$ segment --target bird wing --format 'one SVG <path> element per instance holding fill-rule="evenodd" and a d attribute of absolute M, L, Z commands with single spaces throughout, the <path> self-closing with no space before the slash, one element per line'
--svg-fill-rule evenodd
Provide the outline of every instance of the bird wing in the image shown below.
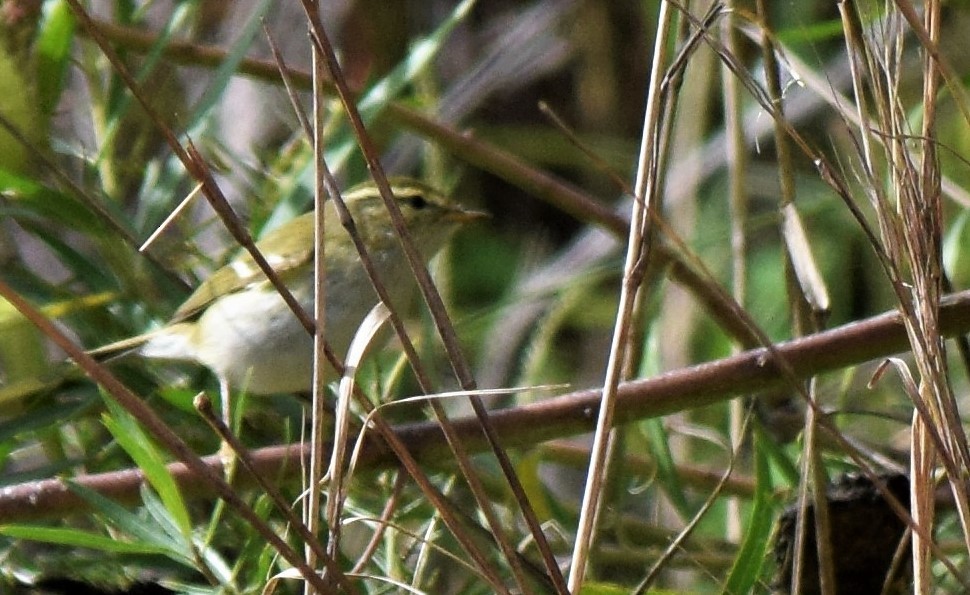
<path fill-rule="evenodd" d="M 213 273 L 208 279 L 199 286 L 175 312 L 172 322 L 177 322 L 192 318 L 217 298 L 240 290 L 255 283 L 261 283 L 267 280 L 264 274 L 250 254 L 245 252 Z M 313 226 L 313 213 L 308 213 L 290 220 L 268 234 L 256 244 L 270 266 L 278 275 L 283 276 L 288 272 L 304 265 L 312 259 L 313 251 L 312 242 L 306 242 L 307 227 Z"/>

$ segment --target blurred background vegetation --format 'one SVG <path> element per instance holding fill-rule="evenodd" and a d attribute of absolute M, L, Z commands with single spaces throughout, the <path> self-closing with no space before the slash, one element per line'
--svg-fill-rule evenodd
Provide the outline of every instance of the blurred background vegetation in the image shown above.
<path fill-rule="evenodd" d="M 659 8 L 656 1 L 489 0 L 457 14 L 454 1 L 322 1 L 322 16 L 389 173 L 418 176 L 493 218 L 461 233 L 434 268 L 481 388 L 566 384 L 573 389 L 602 386 L 624 263 L 621 243 L 594 221 L 565 211 L 477 148 L 463 154 L 445 136 L 400 115 L 403 107 L 579 189 L 599 204 L 628 214 L 628 196 L 611 176 L 633 183 Z M 206 201 L 200 199 L 142 255 L 136 249 L 195 185 L 69 5 L 61 0 L 4 0 L 0 8 L 0 261 L 2 279 L 90 349 L 164 324 L 189 290 L 237 250 Z M 770 552 L 772 523 L 800 490 L 802 402 L 784 392 L 761 398 L 745 437 L 730 436 L 730 404 L 722 403 L 624 425 L 590 569 L 590 592 L 628 592 L 712 493 L 713 506 L 663 568 L 656 586 L 675 592 L 769 591 L 781 572 Z M 310 46 L 305 15 L 298 2 L 196 0 L 182 2 L 117 0 L 84 4 L 177 138 L 199 147 L 240 216 L 256 234 L 312 205 L 312 150 L 275 70 L 264 24 L 295 77 L 304 109 L 309 109 Z M 779 217 L 779 163 L 770 114 L 742 92 L 746 206 L 731 205 L 722 64 L 702 42 L 670 88 L 678 100 L 664 131 L 662 214 L 725 288 L 732 288 L 732 230 L 740 224 L 745 242 L 743 306 L 773 341 L 797 336 Z M 189 541 L 174 526 L 172 504 L 145 488 L 138 507 L 119 510 L 85 493 L 93 512 L 24 524 L 0 539 L 0 590 L 68 579 L 116 590 L 155 584 L 180 592 L 257 592 L 285 566 L 248 526 L 208 498 L 185 502 L 194 527 Z M 134 455 L 116 438 L 124 414 L 107 408 L 96 385 L 62 363 L 64 356 L 4 301 L 0 306 L 0 485 L 129 468 Z M 770 3 L 767 28 L 778 48 L 785 117 L 866 200 L 856 130 L 846 117 L 851 81 L 844 34 L 836 2 Z M 403 471 L 365 469 L 356 476 L 349 495 L 343 554 L 353 567 L 376 524 L 357 520 L 378 518 L 393 493 L 399 502 L 389 527 L 363 572 L 434 593 L 490 593 L 493 587 L 450 555 L 463 555 L 415 487 L 394 480 Z M 796 152 L 784 167 L 795 181 L 797 207 L 832 304 L 823 328 L 891 311 L 896 299 L 865 235 L 808 156 Z M 649 273 L 637 329 L 639 353 L 634 375 L 644 377 L 731 355 L 739 346 L 660 266 Z M 889 472 L 906 469 L 911 404 L 897 381 L 866 388 L 875 362 L 818 377 L 815 394 L 839 430 Z M 510 451 L 557 556 L 568 562 L 585 475 L 589 439 L 564 435 L 554 441 Z M 216 391 L 214 378 L 197 367 L 129 360 L 113 369 L 201 454 L 214 453 L 219 441 L 195 413 L 191 399 L 200 390 Z M 945 179 L 943 258 L 954 290 L 969 287 L 967 224 L 970 136 L 958 108 L 943 95 L 937 116 L 941 171 Z M 300 398 L 250 399 L 239 433 L 252 448 L 299 440 L 304 424 Z M 338 102 L 327 122 L 328 161 L 346 188 L 366 178 L 367 171 Z M 944 4 L 940 48 L 960 81 L 970 76 L 970 5 L 951 1 Z M 392 344 L 363 371 L 362 386 L 381 401 L 414 394 L 416 383 L 395 373 L 399 357 Z M 737 58 L 757 83 L 765 81 L 755 7 L 741 1 L 736 8 Z M 907 33 L 901 52 L 900 98 L 918 131 L 922 78 L 917 40 Z M 537 559 L 491 458 L 475 458 L 521 552 Z M 897 19 L 879 2 L 859 2 L 855 14 L 872 40 Z M 436 483 L 458 502 L 473 504 L 447 461 L 428 466 Z M 420 344 L 444 391 L 457 386 L 435 340 Z M 831 478 L 856 467 L 834 444 L 823 444 L 820 455 Z M 559 387 L 488 399 L 494 407 L 511 407 L 571 390 Z M 388 408 L 392 421 L 424 420 L 428 413 L 418 405 Z M 284 525 L 257 491 L 243 494 L 283 534 Z M 732 458 L 732 439 L 741 442 L 730 483 L 714 488 Z M 366 592 L 394 591 L 392 584 L 369 578 L 358 582 Z M 942 544 L 959 536 L 945 515 L 938 530 Z M 433 328 L 416 308 L 415 332 L 432 338 Z M 939 588 L 954 588 L 958 581 L 940 567 Z M 692 2 L 687 9 L 699 19 L 709 3 Z M 299 581 L 283 581 L 275 589 L 297 593 Z M 957 395 L 965 394 L 966 378 L 954 371 Z M 680 44 L 694 30 L 681 16 Z M 957 546 L 952 555 L 964 569 L 968 555 Z M 495 554 L 497 573 L 506 577 L 507 563 Z M 295 499 L 299 481 L 282 484 Z M 448 400 L 456 417 L 469 412 Z"/>

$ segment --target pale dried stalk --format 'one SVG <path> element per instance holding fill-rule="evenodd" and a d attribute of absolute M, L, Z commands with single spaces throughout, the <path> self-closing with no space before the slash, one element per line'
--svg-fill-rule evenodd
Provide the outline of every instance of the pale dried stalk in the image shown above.
<path fill-rule="evenodd" d="M 938 94 L 939 70 L 935 55 L 924 46 L 923 128 L 922 132 L 920 165 L 906 161 L 907 169 L 899 172 L 900 203 L 906 251 L 904 255 L 912 272 L 912 312 L 904 317 L 920 376 L 920 397 L 930 408 L 932 419 L 921 421 L 935 426 L 944 440 L 943 455 L 963 531 L 965 549 L 970 552 L 970 508 L 964 474 L 970 466 L 970 453 L 948 374 L 945 349 L 939 328 L 939 306 L 942 274 L 941 247 L 943 221 L 939 170 L 935 142 L 936 100 Z M 928 510 L 927 526 L 932 526 L 933 512 L 932 481 L 920 484 L 914 481 L 911 485 L 911 499 Z M 934 47 L 939 38 L 940 7 L 938 2 L 926 2 L 924 21 L 930 42 Z M 925 566 L 925 585 L 917 582 L 917 587 L 929 592 L 929 565 L 927 556 L 920 560 Z M 929 459 L 933 458 L 934 444 L 923 437 L 923 446 Z M 914 428 L 914 436 L 926 436 Z M 903 138 L 901 134 L 897 142 L 902 146 Z"/>
<path fill-rule="evenodd" d="M 776 50 L 772 36 L 763 34 L 761 42 L 768 98 L 774 105 L 778 115 L 774 121 L 774 137 L 779 171 L 781 230 L 786 259 L 786 275 L 791 282 L 787 283 L 790 307 L 792 311 L 793 333 L 797 336 L 803 335 L 809 328 L 817 331 L 830 306 L 828 293 L 811 250 L 811 246 L 795 204 L 796 195 L 790 141 L 782 124 L 784 120 L 784 105 Z M 809 402 L 804 421 L 804 442 L 800 473 L 794 558 L 791 587 L 795 593 L 802 582 L 803 560 L 808 533 L 807 512 L 810 499 L 814 507 L 813 521 L 818 564 L 818 579 L 821 592 L 827 594 L 834 593 L 835 577 L 825 480 L 818 443 L 820 408 L 816 400 L 815 384 L 812 380 L 806 393 Z M 764 0 L 758 0 L 757 5 L 758 14 L 766 30 L 770 29 Z"/>
<path fill-rule="evenodd" d="M 324 351 L 327 293 L 326 295 L 325 212 L 324 204 L 327 191 L 324 178 L 323 154 L 325 149 L 324 128 L 325 105 L 321 80 L 323 70 L 320 57 L 312 47 L 313 81 L 313 120 L 312 133 L 314 160 L 314 309 L 315 331 L 313 335 L 313 369 L 311 423 L 311 455 L 306 485 L 308 490 L 304 508 L 305 520 L 315 538 L 320 532 L 321 485 L 324 473 L 325 443 L 324 427 L 326 422 L 326 370 L 327 362 Z M 327 518 L 329 529 L 328 554 L 336 558 L 338 554 L 339 533 L 340 523 L 329 514 Z M 328 501 L 328 513 L 332 512 L 339 491 L 339 487 L 330 490 Z M 315 567 L 315 554 L 308 548 L 306 552 L 308 566 Z M 305 584 L 304 593 L 312 595 L 312 585 Z"/>
<path fill-rule="evenodd" d="M 569 573 L 568 585 L 570 592 L 578 592 L 582 587 L 589 553 L 594 535 L 597 513 L 601 504 L 602 483 L 610 449 L 610 442 L 618 386 L 625 358 L 630 322 L 647 254 L 647 241 L 650 218 L 648 213 L 654 199 L 656 176 L 655 168 L 658 143 L 657 132 L 661 114 L 661 78 L 665 70 L 674 14 L 669 2 L 663 1 L 660 6 L 649 89 L 645 111 L 639 162 L 624 272 L 619 305 L 594 438 L 591 457 Z"/>
<path fill-rule="evenodd" d="M 863 57 L 852 61 L 856 103 L 860 121 L 865 122 L 864 86 L 869 85 L 883 132 L 881 139 L 896 205 L 884 196 L 870 130 L 864 126 L 861 136 L 861 155 L 871 200 L 878 217 L 882 243 L 889 258 L 886 268 L 895 289 L 920 380 L 909 393 L 914 402 L 911 463 L 911 511 L 915 524 L 928 530 L 933 526 L 934 507 L 932 471 L 938 460 L 946 470 L 963 529 L 965 546 L 970 552 L 970 505 L 963 479 L 970 456 L 948 375 L 939 319 L 942 269 L 940 250 L 943 224 L 940 175 L 936 155 L 934 134 L 935 106 L 941 65 L 935 49 L 939 33 L 939 5 L 927 2 L 924 24 L 913 22 L 910 5 L 899 7 L 921 41 L 924 56 L 923 121 L 919 154 L 914 154 L 906 112 L 898 93 L 904 38 L 899 13 L 892 13 L 883 22 L 883 37 L 868 44 L 857 33 L 852 16 L 844 6 L 840 6 L 850 55 Z M 916 592 L 928 592 L 931 585 L 930 554 L 933 544 L 928 542 L 929 531 L 913 533 L 913 558 Z"/>
<path fill-rule="evenodd" d="M 731 226 L 732 298 L 739 304 L 744 305 L 746 301 L 746 259 L 747 251 L 746 238 L 748 203 L 746 188 L 747 153 L 742 120 L 743 116 L 740 86 L 736 77 L 722 63 L 721 68 L 724 96 L 725 128 L 727 158 L 726 162 L 729 180 L 729 207 Z M 737 16 L 734 10 L 735 1 L 730 0 L 725 5 L 726 11 L 722 27 L 722 42 L 727 52 L 738 56 L 739 42 L 737 28 Z M 729 432 L 732 448 L 738 449 L 743 439 L 742 424 L 744 412 L 743 402 L 735 399 L 730 406 Z M 741 499 L 732 497 L 728 500 L 727 527 L 728 540 L 741 541 Z M 740 351 L 742 345 L 732 345 L 732 353 Z"/>

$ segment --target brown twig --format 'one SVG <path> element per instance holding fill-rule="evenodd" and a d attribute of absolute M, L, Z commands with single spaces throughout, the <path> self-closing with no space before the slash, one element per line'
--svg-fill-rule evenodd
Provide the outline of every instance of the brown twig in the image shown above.
<path fill-rule="evenodd" d="M 368 543 L 364 548 L 353 568 L 351 574 L 361 573 L 378 549 L 383 539 L 385 532 L 394 514 L 397 510 L 400 499 L 407 477 L 406 473 L 397 472 L 391 491 L 391 495 L 386 501 L 376 528 Z"/>
<path fill-rule="evenodd" d="M 322 560 L 327 568 L 328 575 L 335 578 L 344 588 L 354 592 L 360 591 L 348 582 L 346 577 L 332 557 L 328 555 L 322 546 L 309 529 L 292 510 L 291 506 L 276 486 L 258 468 L 250 452 L 240 441 L 220 417 L 213 410 L 211 400 L 201 392 L 194 401 L 195 408 L 223 442 L 229 446 L 237 459 L 265 493 L 272 499 L 290 526 L 313 552 L 317 559 Z"/>

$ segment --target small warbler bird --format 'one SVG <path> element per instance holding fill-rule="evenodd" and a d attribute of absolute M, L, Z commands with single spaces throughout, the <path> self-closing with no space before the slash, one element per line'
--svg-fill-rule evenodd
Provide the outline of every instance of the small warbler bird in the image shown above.
<path fill-rule="evenodd" d="M 94 355 L 114 354 L 135 349 L 144 357 L 196 361 L 214 371 L 225 391 L 229 386 L 254 394 L 266 394 L 310 391 L 312 380 L 312 338 L 248 253 L 244 253 L 212 274 L 177 310 L 169 324 L 155 331 L 96 349 Z M 343 355 L 362 320 L 378 300 L 349 234 L 340 223 L 332 201 L 325 204 L 326 318 L 324 336 L 338 355 Z M 361 238 L 395 306 L 405 305 L 417 287 L 379 191 L 372 182 L 351 189 L 342 195 Z M 390 180 L 391 187 L 416 247 L 426 259 L 436 254 L 461 225 L 486 216 L 482 213 L 462 209 L 428 186 L 414 180 L 397 178 Z M 312 315 L 314 298 L 314 216 L 312 212 L 294 218 L 270 232 L 255 244 L 303 308 Z"/>

